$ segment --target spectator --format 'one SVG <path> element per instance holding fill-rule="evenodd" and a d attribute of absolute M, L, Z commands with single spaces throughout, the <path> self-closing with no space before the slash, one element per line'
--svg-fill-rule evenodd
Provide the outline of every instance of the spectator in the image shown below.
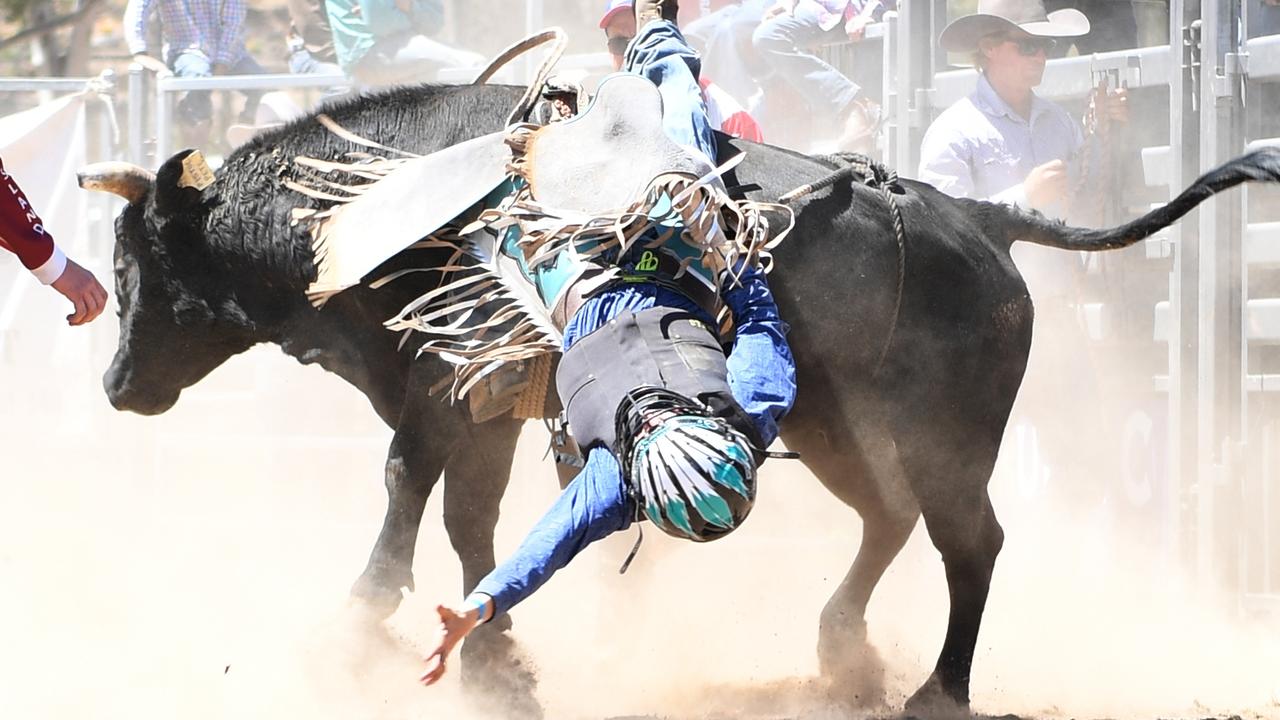
<path fill-rule="evenodd" d="M 979 71 L 977 90 L 942 113 L 927 130 L 922 144 L 919 177 L 951 195 L 1005 202 L 1063 216 L 1068 187 L 1068 162 L 1083 144 L 1082 128 L 1063 108 L 1034 94 L 1043 76 L 1047 52 L 1060 37 L 1078 37 L 1088 32 L 1089 20 L 1077 10 L 1068 9 L 1046 14 L 1041 0 L 979 0 L 978 13 L 956 19 L 944 29 L 939 42 L 947 52 L 972 53 Z M 1098 116 L 1123 121 L 1127 114 L 1125 92 L 1101 93 L 1096 99 Z"/>
<path fill-rule="evenodd" d="M 56 244 L 15 180 L 5 170 L 0 158 L 0 247 L 17 255 L 21 263 L 43 284 L 49 285 L 73 303 L 75 312 L 67 317 L 68 324 L 75 326 L 90 322 L 101 313 L 107 302 L 106 291 L 91 273 L 66 257 Z"/>
<path fill-rule="evenodd" d="M 818 45 L 846 40 L 860 42 L 868 25 L 879 20 L 885 11 L 896 6 L 896 0 L 778 0 L 766 11 L 764 21 L 753 33 L 753 46 L 768 67 L 796 90 L 804 99 L 815 116 L 819 127 L 835 125 L 840 135 L 839 145 L 844 149 L 865 150 L 869 145 L 880 120 L 880 107 L 862 94 L 858 85 L 809 51 Z"/>
<path fill-rule="evenodd" d="M 359 83 L 370 86 L 431 80 L 441 68 L 474 67 L 484 65 L 484 58 L 478 54 L 453 48 L 428 37 L 438 31 L 443 24 L 444 14 L 442 0 L 324 0 L 339 63 L 344 71 Z"/>
<path fill-rule="evenodd" d="M 752 48 L 752 35 L 760 24 L 772 0 L 744 0 L 729 4 L 685 26 L 683 30 L 689 42 L 702 56 L 702 70 L 705 75 L 716 79 L 716 84 L 748 109 L 760 91 L 758 80 L 768 74 L 768 68 Z"/>
<path fill-rule="evenodd" d="M 922 145 L 919 178 L 952 195 L 1007 203 L 1066 218 L 1074 189 L 1068 164 L 1085 144 L 1082 128 L 1062 107 L 1037 96 L 1033 89 L 1042 81 L 1047 53 L 1059 38 L 1082 37 L 1089 29 L 1089 19 L 1073 8 L 1046 13 L 1041 0 L 979 0 L 976 14 L 958 18 L 943 30 L 939 44 L 950 53 L 970 53 L 979 71 L 976 90 L 944 111 L 927 130 Z M 1063 477 L 1098 477 L 1097 454 L 1080 453 L 1079 447 L 1107 447 L 1108 438 L 1097 412 L 1101 402 L 1097 372 L 1084 351 L 1089 341 L 1075 310 L 1082 298 L 1083 265 L 1053 249 L 1019 245 L 1012 255 L 1034 301 L 1037 315 L 1026 381 L 1019 393 L 1020 408 L 1010 424 L 1028 421 L 1036 429 L 1043 461 Z M 1122 121 L 1126 118 L 1126 95 L 1095 92 L 1094 117 Z M 1083 191 L 1100 184 L 1102 167 L 1093 166 L 1085 183 L 1076 176 L 1074 188 Z M 1051 438 L 1070 438 L 1070 442 L 1054 443 Z"/>
<path fill-rule="evenodd" d="M 247 10 L 245 0 L 128 0 L 124 17 L 125 35 L 130 52 L 136 57 L 148 57 L 147 30 L 153 15 L 158 13 L 162 27 L 163 61 L 177 76 L 186 78 L 233 74 L 257 74 L 265 71 L 247 51 L 244 40 L 244 24 Z M 186 141 L 199 146 L 207 139 L 212 117 L 212 103 L 209 91 L 190 91 L 180 100 L 177 107 L 179 123 L 188 129 Z M 246 91 L 246 102 L 241 118 L 252 118 L 261 93 Z"/>
<path fill-rule="evenodd" d="M 1058 47 L 1059 56 L 1064 56 L 1071 45 L 1075 46 L 1080 55 L 1138 47 L 1138 26 L 1133 3 L 1127 0 L 1045 0 L 1045 10 L 1050 13 L 1065 9 L 1075 9 L 1092 20 L 1089 30 L 1083 36 L 1067 39 Z"/>
<path fill-rule="evenodd" d="M 288 8 L 291 21 L 287 44 L 289 50 L 288 63 L 290 72 L 294 74 L 340 74 L 342 70 L 339 65 L 324 0 L 288 0 Z"/>
<path fill-rule="evenodd" d="M 702 89 L 702 97 L 712 128 L 732 136 L 763 143 L 762 132 L 754 119 L 734 98 L 714 84 L 704 73 L 699 82 Z M 636 29 L 633 0 L 606 0 L 606 8 L 599 24 L 604 31 L 614 70 L 619 71 L 623 68 L 625 51 L 636 33 Z"/>

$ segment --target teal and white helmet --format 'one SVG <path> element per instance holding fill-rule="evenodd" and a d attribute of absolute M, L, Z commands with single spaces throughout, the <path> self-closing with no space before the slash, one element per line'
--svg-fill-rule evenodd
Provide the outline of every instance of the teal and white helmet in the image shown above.
<path fill-rule="evenodd" d="M 629 488 L 640 509 L 658 527 L 672 536 L 702 542 L 718 539 L 738 527 L 752 509 L 756 492 L 756 468 L 750 441 L 723 419 L 712 415 L 705 407 L 679 394 L 657 387 L 650 386 L 633 389 L 619 407 L 616 416 L 619 458 Z"/>

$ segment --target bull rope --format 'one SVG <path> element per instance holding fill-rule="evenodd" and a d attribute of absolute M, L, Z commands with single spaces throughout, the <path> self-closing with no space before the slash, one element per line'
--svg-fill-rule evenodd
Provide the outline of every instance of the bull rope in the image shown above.
<path fill-rule="evenodd" d="M 898 202 L 896 197 L 905 192 L 900 183 L 897 171 L 873 160 L 862 153 L 840 152 L 818 158 L 840 167 L 820 180 L 804 185 L 781 196 L 778 202 L 787 203 L 831 186 L 845 178 L 858 179 L 863 185 L 880 190 L 890 209 L 898 248 L 897 263 L 897 282 L 895 299 L 890 326 L 884 344 L 872 373 L 872 377 L 878 376 L 892 346 L 899 320 L 905 282 L 905 264 L 906 260 L 905 227 Z"/>

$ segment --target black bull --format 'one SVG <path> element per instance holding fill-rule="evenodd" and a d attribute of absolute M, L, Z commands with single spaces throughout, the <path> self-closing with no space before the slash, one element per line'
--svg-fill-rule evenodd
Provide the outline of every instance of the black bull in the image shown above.
<path fill-rule="evenodd" d="M 1076 230 L 1012 208 L 948 197 L 923 184 L 907 181 L 898 199 L 907 231 L 901 256 L 887 204 L 878 192 L 844 181 L 798 201 L 795 232 L 778 248 L 772 280 L 798 362 L 799 400 L 781 429 L 785 440 L 824 485 L 863 518 L 863 539 L 853 564 L 821 614 L 819 652 L 823 674 L 832 680 L 867 669 L 864 613 L 873 589 L 921 516 L 945 565 L 951 616 L 934 672 L 908 703 L 910 709 L 968 704 L 971 658 L 1003 533 L 988 497 L 987 484 L 1027 360 L 1034 314 L 1030 298 L 1008 250 L 1015 239 L 1077 251 L 1128 246 L 1176 220 L 1211 194 L 1244 181 L 1280 179 L 1280 152 L 1260 151 L 1209 173 L 1171 204 L 1117 230 Z M 394 432 L 385 471 L 389 502 L 384 526 L 353 593 L 389 614 L 413 582 L 410 564 L 424 504 L 442 471 L 447 471 L 443 519 L 470 589 L 494 564 L 493 533 L 519 427 L 512 419 L 472 425 L 464 411 L 426 393 L 448 369 L 437 359 L 414 360 L 380 324 L 424 288 L 402 280 L 380 291 L 353 288 L 317 312 L 302 295 L 313 274 L 309 239 L 290 223 L 290 210 L 308 200 L 282 186 L 297 154 L 333 158 L 357 148 L 308 117 L 257 138 L 235 152 L 206 191 L 178 188 L 181 155 L 165 163 L 154 176 L 135 168 L 99 167 L 82 175 L 82 185 L 121 193 L 131 201 L 116 221 L 116 291 L 121 310 L 120 346 L 103 383 L 116 408 L 154 415 L 171 408 L 180 393 L 230 357 L 260 342 L 273 342 L 304 363 L 319 363 L 359 388 Z M 342 103 L 325 111 L 346 129 L 389 145 L 423 154 L 500 128 L 520 90 L 485 86 L 399 89 Z M 725 141 L 725 152 L 747 151 L 734 180 L 768 201 L 831 173 L 832 164 L 747 141 Z M 421 255 L 401 262 L 429 264 L 437 259 Z"/>

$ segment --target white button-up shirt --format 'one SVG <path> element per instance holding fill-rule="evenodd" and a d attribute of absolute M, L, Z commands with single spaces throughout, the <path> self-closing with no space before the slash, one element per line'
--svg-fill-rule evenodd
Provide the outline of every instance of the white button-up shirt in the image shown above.
<path fill-rule="evenodd" d="M 1034 95 L 1029 119 L 1023 118 L 998 96 L 984 74 L 980 74 L 976 91 L 945 110 L 928 128 L 922 143 L 919 179 L 950 195 L 1010 203 L 1026 208 L 1028 204 L 1024 183 L 1032 169 L 1051 160 L 1070 161 L 1083 142 L 1081 126 L 1059 105 Z M 1046 214 L 1054 215 L 1053 208 L 1046 208 Z"/>

